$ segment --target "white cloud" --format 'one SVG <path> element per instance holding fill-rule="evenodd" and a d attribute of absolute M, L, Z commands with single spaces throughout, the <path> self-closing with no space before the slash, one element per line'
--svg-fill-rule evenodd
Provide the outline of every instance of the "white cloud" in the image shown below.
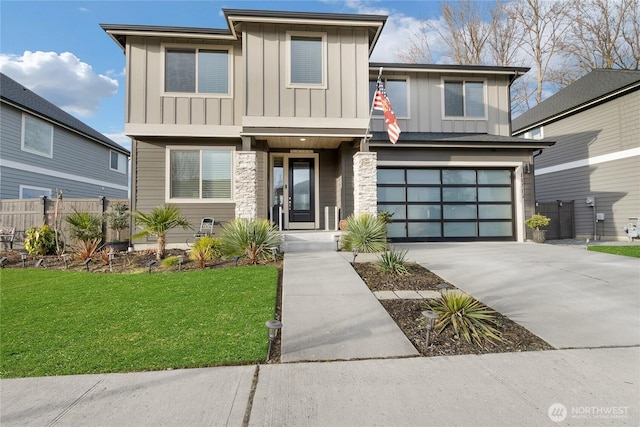
<path fill-rule="evenodd" d="M 106 137 L 117 143 L 128 150 L 131 150 L 132 146 L 130 138 L 123 133 L 125 132 L 121 132 L 117 133 L 103 133 Z"/>
<path fill-rule="evenodd" d="M 84 117 L 94 116 L 99 110 L 99 102 L 101 98 L 108 98 L 114 95 L 118 89 L 118 81 L 105 75 L 95 73 L 90 65 L 81 61 L 74 54 L 67 52 L 62 53 L 37 51 L 35 52 L 25 51 L 23 56 L 0 54 L 0 71 L 36 93 L 60 108 L 72 114 Z"/>

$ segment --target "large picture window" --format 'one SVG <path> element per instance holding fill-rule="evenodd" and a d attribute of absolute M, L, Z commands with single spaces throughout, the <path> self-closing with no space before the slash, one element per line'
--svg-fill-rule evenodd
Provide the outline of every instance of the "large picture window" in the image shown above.
<path fill-rule="evenodd" d="M 466 80 L 462 81 L 444 81 L 444 111 L 446 117 L 457 117 L 484 118 L 486 113 L 485 108 L 484 81 L 471 81 Z"/>
<path fill-rule="evenodd" d="M 192 49 L 173 48 L 165 50 L 165 92 L 179 92 L 228 95 L 230 92 L 230 71 L 229 50 L 225 49 L 216 50 L 212 49 Z"/>
<path fill-rule="evenodd" d="M 53 134 L 53 126 L 47 122 L 25 114 L 22 115 L 22 135 L 21 146 L 22 150 L 32 153 L 51 158 L 52 156 Z"/>
<path fill-rule="evenodd" d="M 383 80 L 384 86 L 389 100 L 392 106 L 394 112 L 397 118 L 409 118 L 408 85 L 408 80 L 403 78 L 388 78 Z M 369 95 L 370 102 L 372 102 L 376 89 L 377 79 L 369 82 Z M 380 110 L 373 110 L 373 117 L 383 117 L 383 112 Z"/>
<path fill-rule="evenodd" d="M 288 85 L 293 86 L 310 87 L 325 86 L 326 50 L 326 35 L 322 33 L 303 33 L 287 32 L 288 53 Z"/>
<path fill-rule="evenodd" d="M 187 149 L 169 148 L 169 199 L 210 200 L 232 200 L 232 175 L 233 149 L 229 148 L 201 149 Z"/>

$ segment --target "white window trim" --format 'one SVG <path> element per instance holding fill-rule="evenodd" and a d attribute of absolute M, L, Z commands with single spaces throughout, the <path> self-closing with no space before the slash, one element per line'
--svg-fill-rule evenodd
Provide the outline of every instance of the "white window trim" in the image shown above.
<path fill-rule="evenodd" d="M 234 83 L 233 79 L 234 73 L 234 63 L 233 46 L 225 45 L 203 45 L 162 43 L 161 48 L 161 68 L 160 72 L 161 76 L 160 81 L 161 87 L 160 92 L 164 95 L 171 96 L 209 98 L 233 98 L 233 93 Z M 197 66 L 198 57 L 197 50 L 227 50 L 229 55 L 228 62 L 228 93 L 207 93 L 197 92 L 198 84 Z M 193 50 L 196 54 L 196 83 L 194 92 L 171 92 L 165 90 L 166 84 L 165 80 L 166 60 L 166 50 L 176 49 Z"/>
<path fill-rule="evenodd" d="M 114 150 L 110 150 L 109 157 L 109 169 L 116 172 L 120 173 L 125 174 L 127 173 L 128 161 L 127 156 L 121 153 Z M 115 169 L 111 167 L 111 155 L 112 153 L 116 153 L 118 157 L 118 166 L 120 163 L 120 159 L 122 159 L 124 164 L 124 166 L 123 170 Z"/>
<path fill-rule="evenodd" d="M 31 115 L 23 113 L 22 115 L 21 132 L 21 150 L 27 152 L 38 155 L 43 157 L 52 158 L 53 156 L 53 147 L 54 127 L 52 124 Z M 25 147 L 25 133 L 26 119 L 27 117 L 32 120 L 43 123 L 48 126 L 51 130 L 50 134 L 49 149 L 49 153 L 45 153 Z"/>
<path fill-rule="evenodd" d="M 286 88 L 302 88 L 323 89 L 327 89 L 327 69 L 328 65 L 327 60 L 328 57 L 327 52 L 327 33 L 322 32 L 287 31 L 286 34 Z M 296 83 L 291 83 L 291 36 L 296 37 L 296 36 L 305 37 L 321 37 L 322 41 L 322 83 L 318 84 Z"/>
<path fill-rule="evenodd" d="M 23 193 L 25 189 L 35 190 L 40 191 L 46 193 L 48 193 L 47 197 L 51 197 L 52 192 L 51 188 L 38 187 L 36 186 L 19 184 L 19 199 L 23 199 Z"/>
<path fill-rule="evenodd" d="M 524 139 L 536 139 L 534 140 L 544 139 L 544 128 L 543 126 L 539 126 L 535 128 L 533 128 L 523 134 Z M 537 138 L 532 136 L 532 132 L 538 129 L 540 130 L 540 134 Z"/>
<path fill-rule="evenodd" d="M 483 78 L 463 77 L 441 77 L 441 102 L 442 120 L 471 120 L 475 121 L 480 120 L 487 120 L 489 107 L 487 93 L 487 79 Z M 470 117 L 466 115 L 466 103 L 464 97 L 464 82 L 483 82 L 483 88 L 484 110 L 484 116 L 480 116 Z M 445 108 L 445 82 L 463 82 L 463 104 L 464 116 L 447 116 Z"/>
<path fill-rule="evenodd" d="M 388 76 L 383 76 L 382 79 L 385 85 L 385 89 L 387 89 L 387 84 L 385 83 L 389 80 L 404 80 L 406 83 L 406 97 L 407 103 L 406 107 L 407 115 L 403 116 L 396 114 L 396 119 L 411 120 L 411 101 L 410 97 L 411 93 L 410 88 L 410 76 L 403 75 L 399 76 L 390 75 Z M 380 114 L 373 114 L 372 119 L 384 120 L 384 115 Z M 377 82 L 377 77 L 370 76 L 369 82 Z M 395 106 L 393 98 L 389 97 L 392 108 Z M 373 97 L 369 100 L 371 101 L 370 108 L 373 101 Z"/>
<path fill-rule="evenodd" d="M 165 203 L 180 203 L 201 204 L 205 203 L 209 204 L 224 203 L 234 203 L 234 192 L 235 166 L 234 155 L 236 148 L 233 146 L 193 146 L 169 145 L 166 146 L 165 163 Z M 172 150 L 187 151 L 185 150 L 200 151 L 207 151 L 211 150 L 230 151 L 232 152 L 231 161 L 231 197 L 227 199 L 218 199 L 210 198 L 206 199 L 200 198 L 171 198 L 171 179 L 170 154 Z"/>

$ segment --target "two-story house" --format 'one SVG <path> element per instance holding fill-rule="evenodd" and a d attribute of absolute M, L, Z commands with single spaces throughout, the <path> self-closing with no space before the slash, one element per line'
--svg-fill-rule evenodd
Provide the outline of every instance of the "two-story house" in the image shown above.
<path fill-rule="evenodd" d="M 535 170 L 536 194 L 539 201 L 560 203 L 574 202 L 574 219 L 567 224 L 575 226 L 567 235 L 575 233 L 575 237 L 625 240 L 629 237 L 624 230 L 630 223 L 637 224 L 640 211 L 640 71 L 633 70 L 595 69 L 515 119 L 513 123 L 514 135 L 533 139 L 544 137 L 551 138 L 557 142 L 555 146 L 536 157 Z"/>
<path fill-rule="evenodd" d="M 129 151 L 7 76 L 0 73 L 0 199 L 28 199 L 43 196 L 56 198 L 56 190 L 63 189 L 66 197 L 77 198 L 95 198 L 103 196 L 109 198 L 128 198 L 128 167 Z"/>
<path fill-rule="evenodd" d="M 103 28 L 124 51 L 126 58 L 126 133 L 133 138 L 132 208 L 144 211 L 165 203 L 177 204 L 195 225 L 203 217 L 213 217 L 221 223 L 240 216 L 270 218 L 287 230 L 332 228 L 334 207 L 340 208 L 342 219 L 353 213 L 393 212 L 389 235 L 398 241 L 475 240 L 525 240 L 524 217 L 534 211 L 533 178 L 529 171 L 533 152 L 550 146 L 551 142 L 510 137 L 509 88 L 527 68 L 506 67 L 385 64 L 370 63 L 369 58 L 386 22 L 386 16 L 241 10 L 224 10 L 229 28 L 217 29 L 102 24 Z M 373 93 L 380 67 L 385 87 L 403 133 L 396 144 L 389 143 L 381 114 L 374 113 L 369 127 Z M 188 233 L 175 230 L 169 240 L 183 243 Z"/>

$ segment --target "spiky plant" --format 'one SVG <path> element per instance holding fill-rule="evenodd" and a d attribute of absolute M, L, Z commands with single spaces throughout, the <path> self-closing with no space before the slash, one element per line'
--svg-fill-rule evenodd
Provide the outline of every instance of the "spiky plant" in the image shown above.
<path fill-rule="evenodd" d="M 161 263 L 162 266 L 166 268 L 178 266 L 179 262 L 179 258 L 176 256 L 172 256 L 165 258 Z"/>
<path fill-rule="evenodd" d="M 74 209 L 74 212 L 65 218 L 65 221 L 70 225 L 72 237 L 79 241 L 88 241 L 94 239 L 102 240 L 102 217 L 85 211 L 78 211 Z"/>
<path fill-rule="evenodd" d="M 407 250 L 399 250 L 393 249 L 391 250 L 385 250 L 381 255 L 376 265 L 381 271 L 398 275 L 403 275 L 410 274 L 406 267 L 406 258 Z"/>
<path fill-rule="evenodd" d="M 473 342 L 481 348 L 485 342 L 493 343 L 497 341 L 501 341 L 500 332 L 496 327 L 499 324 L 496 318 L 496 312 L 476 300 L 469 294 L 456 290 L 445 290 L 441 292 L 442 298 L 431 300 L 426 306 L 439 316 L 435 326 L 435 332 L 438 333 L 447 328 L 452 328 L 455 335 L 462 337 L 468 342 Z"/>
<path fill-rule="evenodd" d="M 195 242 L 189 254 L 189 258 L 194 261 L 201 268 L 205 268 L 206 262 L 218 258 L 222 257 L 222 244 L 221 239 L 208 236 L 203 236 Z"/>
<path fill-rule="evenodd" d="M 349 251 L 357 247 L 361 252 L 366 253 L 381 252 L 385 250 L 387 245 L 386 238 L 386 223 L 375 215 L 367 214 L 362 214 L 358 215 L 352 215 L 348 217 L 343 238 L 343 249 Z"/>
<path fill-rule="evenodd" d="M 282 242 L 282 235 L 275 225 L 265 219 L 255 219 L 251 220 L 239 218 L 225 225 L 222 230 L 221 237 L 224 252 L 231 256 L 246 256 L 252 264 L 256 264 L 261 260 L 268 259 L 271 255 L 271 248 L 280 246 Z"/>
<path fill-rule="evenodd" d="M 100 243 L 100 239 L 94 238 L 95 239 L 84 240 L 80 240 L 78 244 L 74 248 L 74 257 L 77 261 L 82 262 L 89 258 L 95 258 L 98 254 L 98 248 Z M 107 257 L 108 260 L 108 254 Z"/>
<path fill-rule="evenodd" d="M 166 233 L 173 228 L 180 227 L 184 229 L 191 229 L 189 222 L 182 214 L 179 208 L 174 205 L 162 205 L 152 209 L 151 213 L 147 214 L 140 211 L 134 211 L 134 221 L 141 231 L 133 236 L 133 238 L 138 238 L 150 236 L 157 236 L 157 244 L 156 259 L 159 260 L 163 259 L 165 255 L 166 239 Z"/>

